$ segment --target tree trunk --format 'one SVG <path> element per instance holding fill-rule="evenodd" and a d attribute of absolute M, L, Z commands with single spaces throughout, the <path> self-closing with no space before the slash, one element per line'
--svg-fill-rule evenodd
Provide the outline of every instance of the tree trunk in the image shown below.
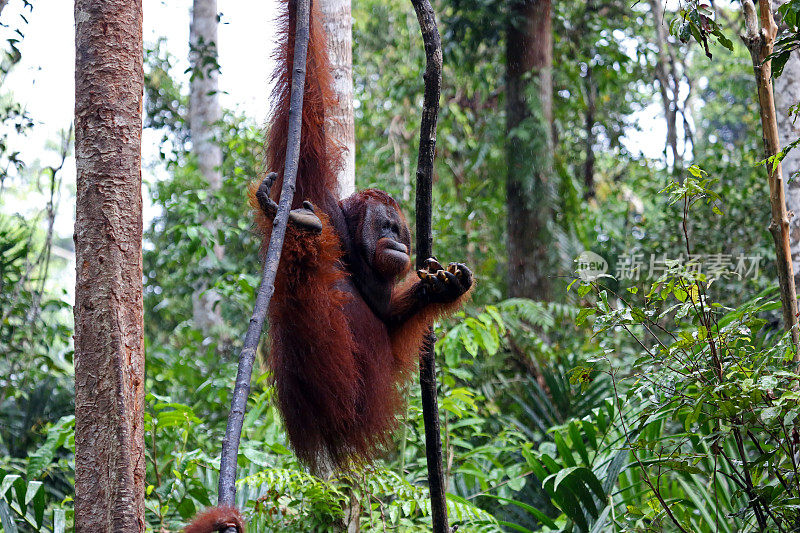
<path fill-rule="evenodd" d="M 217 47 L 218 33 L 217 0 L 194 0 L 190 28 L 190 52 L 189 57 L 191 69 L 189 116 L 189 124 L 192 143 L 192 152 L 197 162 L 199 170 L 212 192 L 221 189 L 222 177 L 220 170 L 222 159 L 221 148 L 215 140 L 217 131 L 216 124 L 221 118 L 221 109 L 218 96 L 218 56 Z M 222 323 L 220 311 L 216 304 L 220 301 L 219 295 L 205 286 L 198 286 L 192 297 L 194 324 L 206 334 Z M 217 243 L 214 247 L 214 255 L 221 260 L 224 255 L 224 247 Z M 208 220 L 203 224 L 215 233 L 219 223 L 214 220 Z"/>
<path fill-rule="evenodd" d="M 327 0 L 318 4 L 323 15 L 334 84 L 338 105 L 332 110 L 330 124 L 331 135 L 343 145 L 346 151 L 342 159 L 343 164 L 338 177 L 340 197 L 344 198 L 355 192 L 355 145 L 352 68 L 352 31 L 351 0 Z"/>
<path fill-rule="evenodd" d="M 220 190 L 222 178 L 219 168 L 222 162 L 221 148 L 214 142 L 215 134 L 215 124 L 221 117 L 221 109 L 218 96 L 217 37 L 218 31 L 217 0 L 194 0 L 190 28 L 190 64 L 192 71 L 190 86 L 189 122 L 192 142 L 192 153 L 196 157 L 200 171 L 212 190 Z"/>
<path fill-rule="evenodd" d="M 796 116 L 790 116 L 790 107 L 800 103 L 800 56 L 796 50 L 791 55 L 784 67 L 781 76 L 774 80 L 776 113 L 780 145 L 787 146 L 800 137 L 800 119 L 796 121 Z M 788 153 L 782 162 L 782 167 L 787 180 L 785 185 L 786 191 L 787 209 L 795 215 L 790 217 L 789 226 L 790 243 L 796 286 L 800 279 L 800 180 L 791 177 L 800 171 L 800 148 L 796 148 Z M 788 0 L 777 0 L 774 5 L 776 9 Z"/>
<path fill-rule="evenodd" d="M 76 532 L 144 531 L 145 464 L 143 426 L 144 394 L 141 156 L 143 77 L 142 0 L 75 0 L 76 43 L 75 136 L 77 179 L 76 219 L 74 236 L 76 260 L 75 329 L 75 528 Z"/>
<path fill-rule="evenodd" d="M 509 295 L 539 299 L 549 299 L 552 270 L 548 251 L 551 246 L 551 224 L 554 193 L 552 165 L 552 51 L 551 0 L 514 0 L 511 4 L 511 15 L 506 39 L 507 145 L 507 219 L 509 268 L 508 275 Z M 529 94 L 538 94 L 538 99 L 528 99 Z"/>
<path fill-rule="evenodd" d="M 746 33 L 742 37 L 750 53 L 753 62 L 762 124 L 765 158 L 774 157 L 780 150 L 777 122 L 771 75 L 771 61 L 767 59 L 772 52 L 777 29 L 773 17 L 769 0 L 759 0 L 757 13 L 752 0 L 743 0 Z M 800 353 L 797 349 L 800 338 L 798 330 L 798 309 L 790 248 L 789 225 L 781 163 L 773 164 L 768 161 L 766 165 L 770 192 L 771 220 L 769 228 L 775 242 L 777 267 L 785 328 L 790 331 L 795 349 L 794 362 L 800 362 Z"/>
<path fill-rule="evenodd" d="M 668 150 L 672 155 L 672 167 L 677 167 L 681 159 L 678 149 L 677 124 L 679 81 L 676 71 L 675 60 L 667 39 L 667 28 L 663 16 L 665 7 L 661 0 L 649 0 L 653 15 L 656 43 L 658 48 L 656 56 L 655 77 L 658 82 L 667 128 L 667 134 L 666 145 Z"/>
<path fill-rule="evenodd" d="M 586 105 L 585 118 L 586 152 L 584 166 L 584 199 L 587 200 L 595 197 L 594 168 L 596 159 L 594 149 L 595 140 L 594 128 L 595 122 L 597 87 L 593 77 L 593 70 L 589 65 L 585 82 L 585 95 Z"/>
<path fill-rule="evenodd" d="M 331 112 L 327 125 L 331 134 L 345 149 L 337 178 L 340 198 L 344 198 L 355 192 L 355 144 L 352 65 L 352 29 L 351 0 L 327 0 L 318 4 L 323 17 L 334 88 L 337 98 L 337 106 Z M 349 533 L 356 533 L 360 531 L 360 502 L 351 489 L 345 509 L 343 521 L 334 528 L 335 531 L 345 531 Z M 326 478 L 332 476 L 334 472 L 324 472 Z"/>

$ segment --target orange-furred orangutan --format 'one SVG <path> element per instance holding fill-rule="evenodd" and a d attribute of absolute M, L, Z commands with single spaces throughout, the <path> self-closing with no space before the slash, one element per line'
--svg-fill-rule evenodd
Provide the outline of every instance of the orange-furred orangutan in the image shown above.
<path fill-rule="evenodd" d="M 330 130 L 330 112 L 335 102 L 322 19 L 312 2 L 310 35 L 302 119 L 300 155 L 295 195 L 269 313 L 271 347 L 268 360 L 276 389 L 277 405 L 284 420 L 291 446 L 300 460 L 314 469 L 320 466 L 343 468 L 354 462 L 369 460 L 388 443 L 404 401 L 402 390 L 418 364 L 418 355 L 427 331 L 435 318 L 458 309 L 472 285 L 472 274 L 466 266 L 454 262 L 445 268 L 432 258 L 417 275 L 406 276 L 410 269 L 410 229 L 396 202 L 386 193 L 371 188 L 337 200 L 337 171 L 340 167 L 342 148 L 326 132 Z M 256 222 L 267 244 L 282 182 L 288 133 L 290 90 L 294 44 L 294 0 L 284 3 L 281 46 L 278 51 L 272 117 L 268 139 L 266 166 L 274 172 L 250 188 L 250 202 L 256 213 Z"/>
<path fill-rule="evenodd" d="M 235 507 L 225 506 L 219 506 L 207 510 L 199 514 L 193 519 L 192 523 L 183 530 L 183 533 L 211 533 L 223 531 L 230 527 L 235 527 L 238 533 L 245 533 L 245 524 L 240 512 Z"/>
<path fill-rule="evenodd" d="M 276 403 L 285 424 L 290 445 L 299 459 L 313 470 L 340 469 L 373 459 L 389 442 L 404 403 L 403 390 L 419 362 L 418 355 L 433 319 L 458 310 L 473 285 L 471 270 L 461 263 L 451 263 L 445 268 L 431 257 L 426 268 L 410 276 L 410 229 L 395 200 L 384 192 L 369 188 L 338 201 L 337 172 L 341 163 L 342 147 L 328 134 L 335 99 L 321 16 L 312 3 L 299 161 L 295 195 L 269 311 L 270 351 L 268 361 L 276 391 Z M 295 0 L 283 1 L 271 122 L 266 153 L 267 176 L 250 187 L 250 202 L 266 250 L 281 188 L 287 143 L 294 40 Z M 216 529 L 194 529 L 191 533 L 207 533 Z M 219 517 L 230 520 L 225 511 Z"/>

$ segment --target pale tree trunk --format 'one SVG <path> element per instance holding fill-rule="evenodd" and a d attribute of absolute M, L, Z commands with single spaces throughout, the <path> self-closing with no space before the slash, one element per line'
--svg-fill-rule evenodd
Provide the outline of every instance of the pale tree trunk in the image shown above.
<path fill-rule="evenodd" d="M 668 151 L 672 156 L 672 167 L 677 167 L 682 158 L 678 150 L 677 121 L 679 100 L 679 77 L 677 73 L 676 61 L 667 38 L 667 27 L 664 20 L 664 5 L 662 0 L 649 0 L 650 5 L 653 15 L 656 44 L 658 48 L 656 56 L 655 73 L 662 101 L 667 128 L 667 135 L 666 144 Z"/>
<path fill-rule="evenodd" d="M 773 17 L 769 0 L 759 0 L 757 12 L 752 0 L 744 0 L 742 4 L 745 18 L 745 33 L 742 38 L 751 54 L 756 81 L 762 126 L 765 155 L 768 158 L 776 155 L 780 149 L 776 112 L 771 75 L 771 61 L 766 60 L 772 52 L 777 29 Z M 774 239 L 783 314 L 786 329 L 791 331 L 792 339 L 795 346 L 794 362 L 800 361 L 800 353 L 797 348 L 799 342 L 797 313 L 798 309 L 790 248 L 789 225 L 781 164 L 766 163 L 770 193 L 771 219 L 769 229 Z"/>
<path fill-rule="evenodd" d="M 334 109 L 330 109 L 330 119 L 327 124 L 331 136 L 344 147 L 341 167 L 337 177 L 340 198 L 344 198 L 355 192 L 355 145 L 352 64 L 352 29 L 351 0 L 326 0 L 318 4 L 322 13 L 337 105 Z M 348 502 L 345 506 L 344 520 L 332 530 L 339 532 L 356 533 L 360 531 L 360 503 L 354 492 L 350 491 Z M 326 478 L 331 477 L 334 472 L 323 472 Z"/>
<path fill-rule="evenodd" d="M 221 117 L 221 109 L 218 96 L 217 41 L 218 35 L 217 0 L 194 0 L 190 28 L 190 63 L 192 70 L 192 78 L 190 84 L 189 122 L 192 144 L 192 153 L 196 157 L 200 171 L 212 190 L 221 189 L 222 177 L 219 168 L 222 161 L 221 149 L 215 141 L 215 124 Z"/>
<path fill-rule="evenodd" d="M 800 55 L 797 51 L 793 51 L 785 65 L 782 74 L 774 81 L 776 113 L 780 145 L 785 147 L 800 137 L 800 119 L 790 114 L 790 108 L 800 102 Z M 789 228 L 791 249 L 796 285 L 800 278 L 800 179 L 792 179 L 793 174 L 800 172 L 800 148 L 796 148 L 788 153 L 781 163 L 787 181 L 785 185 L 786 191 L 787 209 L 795 215 L 790 217 Z M 788 0 L 777 0 L 774 7 L 777 8 Z"/>
<path fill-rule="evenodd" d="M 344 146 L 343 164 L 338 177 L 340 197 L 344 198 L 355 192 L 355 147 L 352 68 L 352 31 L 351 0 L 327 0 L 318 4 L 323 15 L 335 90 L 337 97 L 337 107 L 331 111 L 330 131 L 332 136 Z"/>
<path fill-rule="evenodd" d="M 507 141 L 507 216 L 509 268 L 508 273 L 509 295 L 546 300 L 550 295 L 550 278 L 553 274 L 549 251 L 552 244 L 551 225 L 555 186 L 552 165 L 552 47 L 551 0 L 514 0 L 511 4 L 511 18 L 507 33 L 506 51 Z M 515 134 L 518 129 L 525 129 L 525 136 Z M 527 98 L 530 93 L 536 94 L 539 98 Z"/>
<path fill-rule="evenodd" d="M 77 173 L 76 219 L 74 236 L 76 261 L 75 324 L 75 526 L 76 532 L 144 531 L 145 460 L 143 427 L 144 393 L 141 156 L 143 77 L 142 0 L 76 0 L 75 152 Z"/>
<path fill-rule="evenodd" d="M 218 23 L 217 0 L 194 0 L 190 28 L 190 53 L 189 57 L 191 70 L 189 114 L 189 122 L 192 145 L 192 152 L 197 162 L 200 173 L 208 184 L 211 193 L 221 188 L 222 180 L 220 169 L 222 162 L 221 148 L 215 140 L 217 131 L 216 124 L 221 118 L 221 108 L 218 95 L 218 70 L 217 57 Z M 218 294 L 204 286 L 198 286 L 192 297 L 194 324 L 207 335 L 216 326 L 221 324 L 222 320 L 218 303 L 220 299 Z M 224 248 L 220 242 L 214 246 L 214 254 L 219 261 L 224 257 Z M 204 225 L 215 233 L 219 221 L 207 220 Z"/>

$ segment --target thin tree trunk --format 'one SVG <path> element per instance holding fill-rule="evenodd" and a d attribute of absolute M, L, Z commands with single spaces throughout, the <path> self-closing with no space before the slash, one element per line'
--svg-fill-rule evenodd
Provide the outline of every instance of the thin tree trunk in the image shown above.
<path fill-rule="evenodd" d="M 189 114 L 189 122 L 192 145 L 192 153 L 196 160 L 201 174 L 212 192 L 220 190 L 222 183 L 220 168 L 222 163 L 222 154 L 220 146 L 215 140 L 217 132 L 216 123 L 221 119 L 221 108 L 218 95 L 218 70 L 217 57 L 218 25 L 217 0 L 194 0 L 190 28 L 190 52 L 189 57 L 191 70 Z M 214 291 L 205 286 L 198 286 L 192 297 L 194 324 L 207 335 L 214 327 L 223 323 L 218 303 L 221 297 Z M 214 247 L 214 254 L 219 261 L 224 257 L 224 247 L 217 243 Z M 214 233 L 219 225 L 217 220 L 208 220 L 203 224 Z"/>
<path fill-rule="evenodd" d="M 550 227 L 554 190 L 552 166 L 552 37 L 550 0 L 514 0 L 511 5 L 512 14 L 507 33 L 506 52 L 507 130 L 508 134 L 507 149 L 508 168 L 507 175 L 508 282 L 510 295 L 546 300 L 550 294 L 550 280 L 547 273 L 551 272 L 549 253 L 551 242 Z M 531 83 L 535 84 L 538 100 L 530 101 L 528 97 Z M 516 133 L 520 130 L 526 131 L 524 136 Z"/>
<path fill-rule="evenodd" d="M 143 426 L 144 394 L 144 360 L 143 337 L 141 150 L 143 79 L 142 0 L 75 0 L 76 45 L 75 132 L 77 179 L 77 196 L 75 232 L 76 273 L 75 318 L 75 528 L 76 532 L 144 531 L 145 464 Z"/>
<path fill-rule="evenodd" d="M 200 171 L 212 190 L 220 190 L 222 178 L 219 168 L 222 161 L 221 149 L 214 141 L 216 131 L 214 125 L 222 117 L 218 94 L 217 42 L 218 38 L 217 0 L 194 0 L 190 28 L 190 64 L 192 71 L 190 86 L 189 120 L 192 143 L 192 153 L 196 157 Z"/>
<path fill-rule="evenodd" d="M 679 81 L 676 72 L 675 61 L 667 39 L 667 29 L 663 16 L 665 7 L 661 0 L 649 0 L 653 17 L 657 48 L 655 74 L 658 83 L 664 111 L 667 128 L 667 136 L 666 145 L 673 158 L 672 165 L 677 166 L 681 158 L 678 150 L 677 125 Z"/>
<path fill-rule="evenodd" d="M 594 169 L 596 159 L 594 149 L 595 139 L 594 128 L 595 122 L 597 87 L 593 77 L 592 67 L 589 66 L 585 83 L 586 99 L 585 124 L 586 144 L 586 153 L 584 165 L 584 186 L 585 184 L 584 198 L 587 199 L 593 198 L 595 194 Z"/>
<path fill-rule="evenodd" d="M 777 121 L 771 76 L 771 62 L 765 59 L 771 54 L 777 30 L 773 17 L 769 0 L 759 0 L 758 11 L 751 0 L 743 0 L 746 33 L 742 37 L 751 55 L 754 67 L 761 116 L 765 154 L 767 158 L 776 155 L 780 150 Z M 775 242 L 777 266 L 785 326 L 791 333 L 795 349 L 794 362 L 800 361 L 800 354 L 797 350 L 798 342 L 798 309 L 790 248 L 789 227 L 781 163 L 766 165 L 769 181 L 771 212 L 771 220 L 769 228 Z"/>
<path fill-rule="evenodd" d="M 432 193 L 438 114 L 441 95 L 443 60 L 441 40 L 434 11 L 429 0 L 411 0 L 420 26 L 425 51 L 424 92 L 418 151 L 416 178 L 416 268 L 423 268 L 426 259 L 433 256 L 432 215 Z M 445 493 L 447 484 L 443 472 L 438 389 L 436 376 L 435 335 L 431 326 L 422 347 L 419 360 L 421 397 L 425 435 L 425 444 L 433 533 L 450 533 Z"/>
<path fill-rule="evenodd" d="M 780 146 L 787 146 L 800 137 L 800 119 L 790 113 L 790 108 L 800 102 L 800 55 L 796 50 L 790 56 L 784 67 L 781 75 L 774 82 L 775 103 Z M 790 243 L 795 279 L 795 286 L 800 280 L 800 180 L 791 177 L 800 171 L 800 149 L 796 149 L 790 151 L 782 161 L 782 168 L 787 179 L 785 184 L 786 190 L 787 209 L 795 215 L 790 217 L 789 225 Z M 778 0 L 774 3 L 776 9 L 788 0 Z"/>
<path fill-rule="evenodd" d="M 329 110 L 331 114 L 327 123 L 330 133 L 345 149 L 337 178 L 340 198 L 344 198 L 355 192 L 355 144 L 352 71 L 352 29 L 351 0 L 327 0 L 319 3 L 326 35 L 328 52 L 333 80 L 333 85 L 337 98 L 335 108 Z M 360 501 L 351 489 L 344 511 L 343 521 L 334 530 L 355 533 L 360 532 Z M 325 471 L 322 476 L 327 478 L 333 475 L 332 471 Z"/>
<path fill-rule="evenodd" d="M 351 0 L 328 0 L 318 3 L 323 15 L 334 84 L 338 106 L 332 110 L 329 125 L 333 137 L 342 144 L 346 151 L 342 159 L 343 164 L 338 177 L 340 197 L 347 197 L 355 191 L 355 145 L 352 68 L 352 29 Z"/>

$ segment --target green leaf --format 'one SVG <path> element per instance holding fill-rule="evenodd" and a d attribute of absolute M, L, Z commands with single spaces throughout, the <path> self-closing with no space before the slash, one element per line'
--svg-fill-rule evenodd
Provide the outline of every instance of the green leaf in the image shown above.
<path fill-rule="evenodd" d="M 14 474 L 10 474 L 5 476 L 0 484 L 0 498 L 3 498 L 12 486 L 21 476 Z"/>
<path fill-rule="evenodd" d="M 688 292 L 677 286 L 673 288 L 673 293 L 677 300 L 681 302 L 685 302 L 688 296 Z"/>
<path fill-rule="evenodd" d="M 690 174 L 698 179 L 703 177 L 704 172 L 701 168 L 696 165 L 692 165 L 687 169 Z"/>
<path fill-rule="evenodd" d="M 557 430 L 552 433 L 554 442 L 558 450 L 560 459 L 568 466 L 573 467 L 577 465 L 574 458 L 571 450 L 566 444 L 560 432 Z"/>
<path fill-rule="evenodd" d="M 777 417 L 780 413 L 780 406 L 774 406 L 772 407 L 768 407 L 763 409 L 759 415 L 759 417 L 765 424 L 769 424 L 773 422 Z"/>
<path fill-rule="evenodd" d="M 74 415 L 69 415 L 63 417 L 47 431 L 47 437 L 44 443 L 35 452 L 30 455 L 26 468 L 26 472 L 28 479 L 34 479 L 40 477 L 43 472 L 53 461 L 59 447 L 63 446 L 68 437 L 74 430 Z"/>
<path fill-rule="evenodd" d="M 27 484 L 26 492 L 24 500 L 24 504 L 27 506 L 33 499 L 41 488 L 43 483 L 39 481 L 34 481 Z"/>
<path fill-rule="evenodd" d="M 554 492 L 558 490 L 561 483 L 571 474 L 580 467 L 574 466 L 563 469 L 544 480 L 543 485 L 547 485 L 549 482 L 553 482 L 552 491 Z"/>
<path fill-rule="evenodd" d="M 38 490 L 33 499 L 34 517 L 37 525 L 37 529 L 41 530 L 44 519 L 46 509 L 47 505 L 46 496 L 45 490 Z"/>
<path fill-rule="evenodd" d="M 177 510 L 179 514 L 183 520 L 189 520 L 198 512 L 193 501 L 191 498 L 183 498 L 177 506 Z"/>
<path fill-rule="evenodd" d="M 478 354 L 479 348 L 477 343 L 473 337 L 470 330 L 467 328 L 462 328 L 460 336 L 460 339 L 465 349 L 472 357 L 476 357 Z"/>
<path fill-rule="evenodd" d="M 190 495 L 200 502 L 203 506 L 210 507 L 213 505 L 207 488 L 203 486 L 194 486 L 187 491 Z"/>
<path fill-rule="evenodd" d="M 589 468 L 581 467 L 576 470 L 574 474 L 576 476 L 584 482 L 584 484 L 592 490 L 600 501 L 604 501 L 607 496 L 600 481 Z"/>
<path fill-rule="evenodd" d="M 535 533 L 534 531 L 509 521 L 499 520 L 498 524 L 523 533 Z M 553 524 L 553 529 L 557 528 Z"/>
<path fill-rule="evenodd" d="M 0 523 L 3 527 L 3 531 L 6 533 L 19 533 L 15 522 L 11 514 L 11 510 L 5 500 L 0 499 Z"/>
<path fill-rule="evenodd" d="M 597 309 L 593 308 L 582 308 L 579 312 L 577 317 L 575 321 L 576 325 L 582 325 L 586 323 L 586 319 L 590 316 L 597 314 Z"/>
<path fill-rule="evenodd" d="M 542 524 L 552 529 L 558 529 L 554 521 L 546 515 L 537 509 L 523 502 L 508 498 L 490 494 L 485 494 L 484 496 L 514 505 L 528 512 Z"/>
<path fill-rule="evenodd" d="M 611 510 L 612 506 L 610 505 L 606 505 L 602 513 L 597 517 L 595 522 L 590 532 L 591 533 L 601 533 L 606 530 L 606 519 Z"/>
<path fill-rule="evenodd" d="M 66 528 L 66 514 L 64 509 L 55 509 L 53 514 L 53 518 L 54 528 L 53 533 L 64 533 Z"/>
<path fill-rule="evenodd" d="M 696 466 L 684 461 L 674 460 L 670 459 L 666 459 L 657 463 L 671 470 L 693 474 L 699 474 L 704 473 L 702 469 Z"/>
<path fill-rule="evenodd" d="M 578 421 L 574 420 L 570 422 L 568 429 L 573 449 L 576 449 L 581 457 L 585 465 L 589 465 L 590 461 L 583 438 L 578 426 Z"/>
<path fill-rule="evenodd" d="M 724 35 L 725 34 L 718 30 L 713 33 L 717 38 L 719 43 L 728 50 L 732 52 L 734 50 L 733 46 L 733 42 Z"/>

